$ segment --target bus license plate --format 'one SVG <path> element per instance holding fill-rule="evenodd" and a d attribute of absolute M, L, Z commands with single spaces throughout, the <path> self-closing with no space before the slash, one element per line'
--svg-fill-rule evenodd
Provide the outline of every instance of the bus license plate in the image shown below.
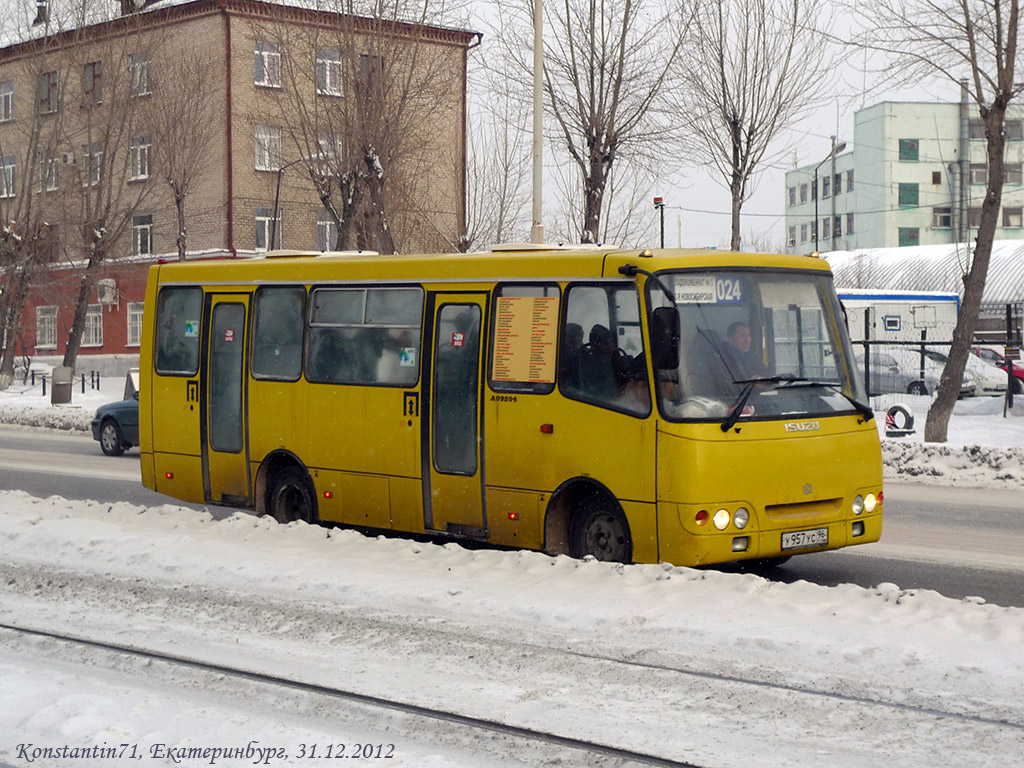
<path fill-rule="evenodd" d="M 781 549 L 785 550 L 814 547 L 823 546 L 828 544 L 828 528 L 821 528 L 817 529 L 789 532 L 782 533 Z"/>

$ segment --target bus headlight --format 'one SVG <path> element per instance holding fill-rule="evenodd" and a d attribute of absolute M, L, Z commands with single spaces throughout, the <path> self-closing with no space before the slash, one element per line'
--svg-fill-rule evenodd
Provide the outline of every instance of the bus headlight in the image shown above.
<path fill-rule="evenodd" d="M 869 493 L 864 500 L 864 508 L 866 512 L 873 512 L 877 505 L 877 500 L 874 494 Z"/>
<path fill-rule="evenodd" d="M 733 519 L 734 523 L 737 529 L 744 529 L 748 523 L 749 519 L 749 512 L 745 507 L 741 507 L 736 510 Z"/>
<path fill-rule="evenodd" d="M 724 530 L 728 527 L 731 516 L 727 509 L 719 509 L 715 514 L 713 518 L 713 523 L 718 530 Z"/>
<path fill-rule="evenodd" d="M 861 514 L 864 510 L 865 506 L 864 500 L 862 496 L 858 494 L 854 499 L 852 505 L 853 514 L 857 515 Z"/>

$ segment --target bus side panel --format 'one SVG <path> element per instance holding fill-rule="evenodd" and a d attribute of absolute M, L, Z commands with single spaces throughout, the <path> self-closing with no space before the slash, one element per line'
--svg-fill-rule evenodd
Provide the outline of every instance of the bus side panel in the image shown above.
<path fill-rule="evenodd" d="M 152 368 L 157 288 L 159 276 L 159 266 L 152 266 L 148 274 L 143 319 L 139 364 L 139 409 L 140 459 L 142 482 L 145 487 L 155 490 L 156 486 L 153 451 L 153 403 L 152 399 L 153 385 L 153 372 Z"/>
<path fill-rule="evenodd" d="M 409 406 L 408 391 L 399 387 L 308 384 L 302 388 L 308 416 L 304 423 L 306 438 L 304 452 L 300 457 L 310 469 L 327 467 L 358 475 L 389 476 L 418 480 L 420 475 L 419 413 Z M 392 508 L 388 482 L 360 483 L 352 481 L 341 484 L 340 522 L 367 526 L 370 519 L 382 521 L 381 510 Z M 390 527 L 390 521 L 382 527 Z"/>
<path fill-rule="evenodd" d="M 550 494 L 568 479 L 590 477 L 605 487 L 618 499 L 627 517 L 634 542 L 634 559 L 639 562 L 657 562 L 655 499 L 655 422 L 649 418 L 640 418 L 565 398 L 557 391 L 546 395 L 524 394 L 501 398 L 486 390 L 484 432 L 488 494 L 488 521 L 492 528 L 520 506 L 507 507 L 515 497 L 492 495 L 494 487 Z M 534 520 L 519 519 L 520 530 L 529 524 L 532 530 L 516 534 L 512 543 L 543 538 L 545 522 L 542 514 Z"/>
<path fill-rule="evenodd" d="M 310 385 L 303 380 L 291 382 L 260 380 L 250 377 L 248 384 L 249 391 L 248 410 L 249 452 L 252 478 L 260 464 L 269 454 L 278 449 L 285 449 L 303 459 L 308 453 L 308 431 L 305 427 L 306 414 L 305 401 Z"/>
<path fill-rule="evenodd" d="M 417 533 L 425 533 L 422 486 L 421 481 L 417 478 L 389 477 L 389 495 L 391 502 L 391 515 L 392 525 L 395 530 Z"/>
<path fill-rule="evenodd" d="M 388 477 L 364 475 L 324 470 L 313 470 L 312 477 L 317 494 L 320 521 L 341 522 L 352 525 L 386 529 L 391 528 L 391 510 Z"/>
<path fill-rule="evenodd" d="M 489 512 L 489 540 L 495 544 L 541 550 L 544 545 L 544 525 L 545 495 L 536 492 L 512 490 L 488 487 L 486 491 L 486 501 Z"/>

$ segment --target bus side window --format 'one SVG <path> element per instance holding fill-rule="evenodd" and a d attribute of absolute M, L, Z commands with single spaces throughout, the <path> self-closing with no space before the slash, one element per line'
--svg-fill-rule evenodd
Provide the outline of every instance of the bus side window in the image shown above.
<path fill-rule="evenodd" d="M 566 296 L 567 307 L 562 332 L 563 344 L 560 368 L 561 390 L 570 398 L 637 415 L 646 415 L 650 410 L 650 391 L 647 375 L 646 358 L 640 326 L 639 298 L 635 287 L 576 284 L 569 287 Z M 585 343 L 581 343 L 581 333 L 586 333 Z"/>
<path fill-rule="evenodd" d="M 183 288 L 163 288 L 159 294 L 156 327 L 156 372 L 160 374 L 195 375 L 199 367 L 199 331 L 202 308 L 202 289 L 198 287 Z"/>
<path fill-rule="evenodd" d="M 257 292 L 254 327 L 252 363 L 252 373 L 255 378 L 295 381 L 301 374 L 303 325 L 306 290 L 300 287 L 284 287 L 262 288 Z"/>

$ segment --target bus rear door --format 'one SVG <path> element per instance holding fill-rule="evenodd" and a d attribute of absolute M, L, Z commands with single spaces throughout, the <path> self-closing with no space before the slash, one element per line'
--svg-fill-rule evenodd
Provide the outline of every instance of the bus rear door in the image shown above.
<path fill-rule="evenodd" d="M 250 500 L 247 448 L 245 394 L 246 322 L 249 296 L 240 294 L 210 294 L 207 298 L 207 308 L 205 328 L 206 356 L 202 386 L 204 396 L 203 419 L 203 467 L 205 495 L 210 502 L 246 506 Z"/>
<path fill-rule="evenodd" d="M 433 308 L 434 327 L 430 369 L 429 418 L 422 421 L 425 430 L 423 455 L 429 458 L 429 468 L 424 468 L 424 520 L 426 529 L 479 537 L 485 535 L 486 525 L 483 503 L 483 473 L 480 435 L 481 357 L 481 338 L 486 294 L 435 294 L 428 306 Z"/>

